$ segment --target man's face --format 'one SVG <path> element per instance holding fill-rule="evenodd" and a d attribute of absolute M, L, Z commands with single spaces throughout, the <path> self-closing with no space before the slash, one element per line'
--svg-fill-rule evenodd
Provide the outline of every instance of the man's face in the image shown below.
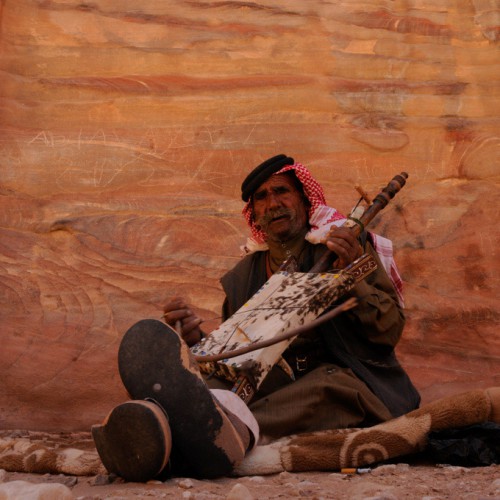
<path fill-rule="evenodd" d="M 267 234 L 268 239 L 279 242 L 289 241 L 297 236 L 307 228 L 308 222 L 307 210 L 302 193 L 298 191 L 290 177 L 286 175 L 279 174 L 273 175 L 258 188 L 253 195 L 253 208 L 256 224 Z"/>

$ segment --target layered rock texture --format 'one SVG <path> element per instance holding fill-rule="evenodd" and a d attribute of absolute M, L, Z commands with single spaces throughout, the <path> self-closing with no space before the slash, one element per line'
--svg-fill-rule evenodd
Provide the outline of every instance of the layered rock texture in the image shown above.
<path fill-rule="evenodd" d="M 239 187 L 247 172 L 269 156 L 284 152 L 307 166 L 324 186 L 329 203 L 346 213 L 357 200 L 356 183 L 373 195 L 399 171 L 409 172 L 408 184 L 373 224 L 373 230 L 392 239 L 405 285 L 407 326 L 398 354 L 426 401 L 451 393 L 500 383 L 498 211 L 500 172 L 500 106 L 499 5 L 495 0 L 342 2 L 338 1 L 149 1 L 3 0 L 0 4 L 0 148 L 0 331 L 0 427 L 39 430 L 81 430 L 101 420 L 112 406 L 127 399 L 117 374 L 116 355 L 122 333 L 139 318 L 161 318 L 163 304 L 174 295 L 184 296 L 207 321 L 206 330 L 216 325 L 223 296 L 217 279 L 239 259 L 239 247 L 246 238 Z"/>

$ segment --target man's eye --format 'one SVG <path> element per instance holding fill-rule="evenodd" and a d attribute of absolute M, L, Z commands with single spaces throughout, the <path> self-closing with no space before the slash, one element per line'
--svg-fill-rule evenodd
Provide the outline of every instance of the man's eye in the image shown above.
<path fill-rule="evenodd" d="M 289 190 L 288 188 L 283 186 L 284 187 L 277 187 L 274 192 L 279 195 L 285 194 L 289 192 Z"/>
<path fill-rule="evenodd" d="M 266 196 L 266 192 L 258 192 L 254 194 L 254 199 L 257 200 L 264 200 Z"/>

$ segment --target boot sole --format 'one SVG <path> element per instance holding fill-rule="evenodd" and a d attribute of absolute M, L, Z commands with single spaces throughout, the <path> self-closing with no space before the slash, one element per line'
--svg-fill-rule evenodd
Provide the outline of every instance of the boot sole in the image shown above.
<path fill-rule="evenodd" d="M 93 425 L 91 430 L 96 448 L 103 464 L 109 473 L 114 473 L 128 481 L 137 482 L 145 482 L 157 476 L 167 465 L 171 450 L 171 434 L 167 418 L 159 406 L 147 401 L 131 401 L 121 404 L 112 410 L 102 425 Z"/>

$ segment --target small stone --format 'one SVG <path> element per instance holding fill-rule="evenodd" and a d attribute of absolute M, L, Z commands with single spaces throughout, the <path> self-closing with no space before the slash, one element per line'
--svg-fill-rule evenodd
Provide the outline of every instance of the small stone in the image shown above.
<path fill-rule="evenodd" d="M 304 490 L 300 489 L 299 491 L 298 489 L 298 495 L 301 497 L 306 497 L 310 499 L 314 497 L 313 491 L 311 490 Z"/>
<path fill-rule="evenodd" d="M 64 485 L 70 488 L 74 486 L 78 483 L 78 478 L 75 476 L 67 476 L 63 474 L 54 475 L 50 474 L 46 474 L 42 476 L 44 478 L 43 483 L 59 483 Z"/>
<path fill-rule="evenodd" d="M 0 469 L 0 483 L 3 483 L 5 480 L 7 476 L 7 472 L 3 469 Z"/>
<path fill-rule="evenodd" d="M 408 471 L 410 469 L 410 465 L 406 463 L 400 463 L 396 464 L 396 469 L 399 471 Z"/>
<path fill-rule="evenodd" d="M 182 479 L 177 482 L 178 486 L 183 489 L 190 489 L 194 487 L 194 483 L 191 479 L 187 478 L 186 479 Z"/>
<path fill-rule="evenodd" d="M 193 496 L 192 492 L 190 491 L 185 491 L 182 493 L 182 497 L 188 499 L 192 498 Z"/>
<path fill-rule="evenodd" d="M 106 485 L 111 484 L 112 481 L 110 476 L 108 475 L 96 475 L 90 484 L 93 486 L 102 486 Z"/>
<path fill-rule="evenodd" d="M 254 500 L 254 497 L 248 489 L 247 487 L 240 483 L 237 483 L 230 491 L 226 497 L 227 500 Z"/>
<path fill-rule="evenodd" d="M 253 476 L 249 478 L 249 481 L 252 482 L 257 483 L 261 483 L 265 482 L 265 478 L 261 476 Z"/>
<path fill-rule="evenodd" d="M 35 484 L 24 481 L 16 480 L 18 481 L 7 482 L 0 485 L 0 498 L 7 500 L 12 499 L 17 499 L 22 498 L 26 500 L 44 500 L 49 499 L 68 500 L 73 500 L 74 497 L 70 489 L 66 486 L 60 483 L 48 484 L 41 483 Z"/>
<path fill-rule="evenodd" d="M 15 430 L 11 433 L 10 437 L 15 438 L 20 438 L 28 436 L 28 432 L 27 431 L 19 430 Z"/>
<path fill-rule="evenodd" d="M 447 472 L 454 472 L 463 474 L 466 473 L 470 472 L 471 469 L 464 467 L 460 466 L 446 465 L 442 468 Z"/>
<path fill-rule="evenodd" d="M 386 465 L 382 465 L 372 470 L 371 475 L 374 476 L 380 476 L 385 475 L 392 474 L 396 472 L 396 465 L 394 464 L 388 464 Z"/>
<path fill-rule="evenodd" d="M 311 481 L 307 480 L 302 480 L 304 481 L 300 481 L 297 486 L 299 487 L 316 486 L 317 486 L 317 484 Z"/>

